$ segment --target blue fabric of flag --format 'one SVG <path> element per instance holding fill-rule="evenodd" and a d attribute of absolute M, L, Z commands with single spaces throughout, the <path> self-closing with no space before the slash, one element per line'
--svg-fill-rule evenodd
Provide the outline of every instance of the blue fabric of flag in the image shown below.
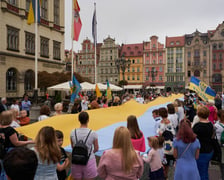
<path fill-rule="evenodd" d="M 70 101 L 73 103 L 76 97 L 78 97 L 78 94 L 81 90 L 81 86 L 79 82 L 77 80 L 73 74 L 73 76 L 72 83 L 70 83 L 71 93 L 71 97 Z"/>

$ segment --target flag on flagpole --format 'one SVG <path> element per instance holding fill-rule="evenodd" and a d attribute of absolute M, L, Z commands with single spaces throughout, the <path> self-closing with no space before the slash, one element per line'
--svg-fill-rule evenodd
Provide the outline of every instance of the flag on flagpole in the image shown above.
<path fill-rule="evenodd" d="M 106 92 L 107 100 L 111 100 L 112 98 L 112 97 L 111 91 L 108 79 L 107 82 L 107 88 Z"/>
<path fill-rule="evenodd" d="M 215 96 L 216 96 L 216 92 L 209 86 L 202 81 L 197 78 L 193 76 L 192 75 L 190 82 L 190 84 L 189 89 L 195 91 L 204 101 L 208 101 L 210 99 L 214 100 Z"/>
<path fill-rule="evenodd" d="M 73 24 L 74 22 L 73 27 L 74 27 L 73 32 L 73 40 L 78 41 L 80 32 L 81 30 L 82 24 L 81 19 L 79 14 L 80 10 L 80 8 L 77 0 L 74 0 L 73 3 L 73 14 L 74 20 Z"/>
<path fill-rule="evenodd" d="M 96 3 L 94 3 L 94 10 L 92 22 L 92 33 L 94 44 L 94 46 L 97 42 L 97 28 L 96 13 Z"/>
<path fill-rule="evenodd" d="M 35 23 L 35 18 L 36 20 L 35 13 L 36 7 L 35 9 L 36 4 L 36 0 L 31 0 L 30 3 L 28 15 L 27 22 L 27 24 L 31 25 L 29 24 Z M 37 13 L 37 20 L 38 24 L 40 21 L 40 10 L 41 0 L 37 0 L 37 6 L 38 4 L 37 8 L 38 12 Z"/>
<path fill-rule="evenodd" d="M 97 97 L 101 97 L 102 95 L 99 88 L 97 84 L 96 84 L 95 88 L 96 94 Z"/>
<path fill-rule="evenodd" d="M 81 85 L 80 84 L 77 80 L 73 74 L 73 77 L 72 82 L 68 82 L 70 83 L 71 97 L 70 101 L 73 103 L 75 99 L 78 95 L 81 89 Z"/>

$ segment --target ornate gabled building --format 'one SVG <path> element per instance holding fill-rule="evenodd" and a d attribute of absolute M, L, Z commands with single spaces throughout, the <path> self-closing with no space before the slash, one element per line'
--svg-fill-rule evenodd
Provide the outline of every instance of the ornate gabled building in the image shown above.
<path fill-rule="evenodd" d="M 28 25 L 27 20 L 30 2 L 32 0 L 0 0 L 0 18 L 1 16 L 0 27 L 1 40 L 0 49 L 0 97 L 22 97 L 25 92 L 32 96 L 34 87 L 35 56 L 35 28 L 34 24 Z M 37 48 L 38 54 L 37 53 L 38 61 L 38 71 L 46 71 L 51 73 L 64 70 L 64 0 L 56 0 L 52 1 L 46 0 L 42 0 L 40 22 L 38 26 Z"/>
<path fill-rule="evenodd" d="M 205 82 L 207 84 L 211 84 L 208 82 L 210 82 L 209 78 L 210 78 L 212 72 L 211 71 L 212 62 L 210 59 L 210 49 L 208 33 L 202 33 L 197 30 L 194 33 L 185 35 L 185 58 L 184 56 L 185 62 L 185 85 L 188 86 L 190 81 L 191 76 L 194 76 Z"/>
<path fill-rule="evenodd" d="M 185 73 L 184 54 L 185 38 L 184 36 L 180 36 L 178 37 L 166 37 L 166 63 L 165 74 L 166 78 L 165 83 L 166 89 L 170 88 L 170 90 L 179 92 L 185 89 Z"/>
<path fill-rule="evenodd" d="M 159 86 L 162 88 L 164 87 L 165 83 L 165 67 L 166 61 L 164 44 L 162 44 L 158 41 L 158 37 L 156 36 L 151 36 L 150 39 L 150 41 L 143 42 L 143 68 L 144 66 L 143 75 L 143 81 L 145 82 L 145 86 Z"/>
<path fill-rule="evenodd" d="M 82 42 L 82 48 L 77 54 L 77 56 L 76 67 L 74 67 L 74 71 L 79 73 L 82 76 L 89 79 L 92 83 L 95 83 L 95 48 L 93 43 L 87 38 Z"/>
<path fill-rule="evenodd" d="M 224 88 L 223 79 L 224 81 L 224 21 L 223 23 L 218 25 L 218 26 L 215 30 L 209 31 L 208 30 L 208 35 L 210 39 L 210 48 L 211 58 L 210 71 L 212 74 L 212 76 L 210 76 L 209 81 L 210 86 L 217 92 L 222 92 Z"/>
<path fill-rule="evenodd" d="M 126 67 L 125 68 L 121 65 L 120 69 L 119 78 L 121 80 L 123 80 L 123 74 L 124 76 L 124 80 L 126 80 L 130 85 L 132 84 L 134 85 L 141 84 L 142 86 L 143 82 L 143 43 L 138 43 L 140 44 L 126 44 L 122 45 L 120 54 L 121 58 L 124 58 Z M 127 63 L 128 61 L 128 65 Z"/>
<path fill-rule="evenodd" d="M 115 64 L 115 60 L 118 59 L 119 51 L 119 44 L 118 46 L 115 42 L 115 39 L 112 39 L 109 35 L 107 38 L 103 40 L 103 43 L 100 49 L 100 56 L 98 66 L 98 82 L 105 83 L 108 79 L 110 83 L 114 84 L 118 84 L 119 79 L 118 75 L 118 71 L 116 66 Z"/>

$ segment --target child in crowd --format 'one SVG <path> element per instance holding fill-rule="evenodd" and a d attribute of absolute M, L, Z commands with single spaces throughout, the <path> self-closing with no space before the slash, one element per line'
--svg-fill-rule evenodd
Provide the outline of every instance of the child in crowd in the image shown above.
<path fill-rule="evenodd" d="M 57 165 L 57 172 L 58 180 L 65 180 L 67 177 L 66 168 L 67 168 L 69 164 L 69 160 L 65 151 L 63 147 L 62 149 L 63 139 L 63 133 L 59 130 L 57 130 L 55 131 L 58 145 L 60 147 L 61 153 L 61 159 L 59 163 Z"/>
<path fill-rule="evenodd" d="M 165 165 L 167 164 L 167 162 L 164 152 L 164 146 L 165 140 L 163 136 L 159 136 L 157 137 L 158 139 L 159 145 L 158 152 L 159 152 L 162 164 Z"/>
<path fill-rule="evenodd" d="M 150 148 L 151 148 L 147 156 L 148 157 L 143 157 L 143 161 L 146 161 L 144 162 L 149 163 L 151 170 L 150 169 L 149 176 L 150 180 L 164 180 L 164 176 L 163 167 L 161 161 L 160 155 L 158 150 L 159 146 L 159 142 L 157 137 L 153 136 L 149 137 L 148 138 L 148 143 Z"/>
<path fill-rule="evenodd" d="M 156 109 L 152 111 L 152 115 L 155 121 L 154 131 L 155 135 L 158 135 L 157 130 L 159 126 L 161 119 L 162 119 L 159 114 L 159 110 L 157 109 Z"/>
<path fill-rule="evenodd" d="M 26 110 L 22 110 L 21 112 L 20 110 L 20 117 L 18 119 L 20 123 L 18 123 L 22 126 L 26 125 L 30 123 L 30 119 L 27 115 L 27 111 Z"/>

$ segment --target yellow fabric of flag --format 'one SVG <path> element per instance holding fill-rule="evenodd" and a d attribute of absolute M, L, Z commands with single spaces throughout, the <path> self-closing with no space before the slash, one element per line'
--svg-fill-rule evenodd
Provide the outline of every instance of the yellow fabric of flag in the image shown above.
<path fill-rule="evenodd" d="M 97 84 L 96 84 L 95 88 L 96 94 L 97 97 L 101 97 L 102 95 L 102 93 L 101 93 L 99 88 Z"/>
<path fill-rule="evenodd" d="M 34 9 L 33 10 L 32 0 L 30 3 L 29 11 L 28 15 L 27 24 L 29 24 L 29 25 L 35 22 Z"/>

